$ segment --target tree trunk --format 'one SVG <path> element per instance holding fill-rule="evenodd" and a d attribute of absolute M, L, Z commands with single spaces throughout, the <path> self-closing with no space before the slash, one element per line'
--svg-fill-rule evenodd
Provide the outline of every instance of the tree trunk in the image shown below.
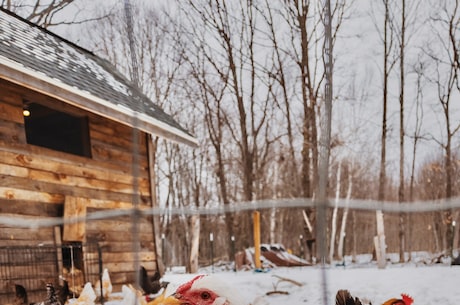
<path fill-rule="evenodd" d="M 379 178 L 378 201 L 385 201 L 386 173 L 386 151 L 387 129 L 387 120 L 388 88 L 389 72 L 390 68 L 388 64 L 390 55 L 389 48 L 390 42 L 388 32 L 390 20 L 389 11 L 389 0 L 384 0 L 385 9 L 383 43 L 384 50 L 383 63 L 383 100 L 382 123 L 381 146 L 381 150 L 380 171 Z M 386 250 L 384 244 L 385 239 L 383 215 L 381 210 L 376 210 L 377 234 L 377 242 L 374 244 L 377 246 L 376 251 L 378 262 L 378 267 L 382 269 L 386 267 L 386 262 L 385 258 L 386 254 Z"/>
<path fill-rule="evenodd" d="M 190 273 L 194 273 L 198 272 L 198 266 L 199 268 L 198 261 L 199 250 L 200 232 L 200 215 L 192 215 L 190 220 L 191 234 L 191 239 L 190 262 Z"/>
<path fill-rule="evenodd" d="M 338 258 L 340 261 L 344 261 L 344 255 L 346 254 L 344 250 L 344 243 L 346 232 L 346 224 L 349 210 L 348 205 L 351 198 L 353 182 L 352 179 L 352 168 L 349 169 L 348 189 L 346 199 L 346 206 L 343 213 L 342 218 L 341 227 L 339 236 L 338 251 Z"/>
<path fill-rule="evenodd" d="M 457 254 L 456 255 L 456 256 L 460 255 L 459 250 L 459 230 L 460 226 L 458 224 L 459 211 L 458 210 L 454 213 L 453 224 L 454 233 L 453 240 L 453 253 Z"/>
<path fill-rule="evenodd" d="M 340 198 L 340 190 L 341 184 L 340 186 L 341 176 L 341 164 L 339 163 L 337 172 L 336 191 L 335 205 L 333 211 L 331 222 L 330 246 L 329 253 L 329 263 L 332 263 L 335 249 L 335 237 L 337 229 L 337 220 L 338 206 L 338 202 Z"/>
<path fill-rule="evenodd" d="M 400 151 L 399 174 L 399 183 L 398 198 L 400 204 L 404 202 L 404 186 L 405 182 L 404 173 L 404 138 L 405 134 L 404 127 L 404 92 L 405 80 L 404 69 L 405 35 L 405 24 L 406 20 L 405 11 L 405 0 L 402 0 L 401 5 L 401 30 L 400 53 L 400 94 L 399 98 L 400 106 Z M 405 213 L 401 212 L 399 214 L 399 252 L 400 258 L 399 260 L 401 263 L 405 261 L 405 229 L 404 225 L 405 219 Z"/>

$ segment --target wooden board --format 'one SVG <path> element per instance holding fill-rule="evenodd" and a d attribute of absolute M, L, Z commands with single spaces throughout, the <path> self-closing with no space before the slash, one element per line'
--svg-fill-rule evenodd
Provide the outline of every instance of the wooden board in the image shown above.
<path fill-rule="evenodd" d="M 64 206 L 64 219 L 63 234 L 62 241 L 79 241 L 83 242 L 85 237 L 86 230 L 85 227 L 86 207 L 88 203 L 88 200 L 84 198 L 79 198 L 70 196 L 66 196 Z"/>

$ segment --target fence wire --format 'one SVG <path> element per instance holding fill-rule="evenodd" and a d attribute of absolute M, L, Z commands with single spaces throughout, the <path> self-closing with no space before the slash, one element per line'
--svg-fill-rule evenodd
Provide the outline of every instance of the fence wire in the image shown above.
<path fill-rule="evenodd" d="M 0 215 L 0 225 L 33 229 L 97 220 L 107 219 L 124 216 L 133 216 L 133 213 L 142 216 L 146 216 L 181 215 L 185 216 L 200 215 L 222 215 L 230 213 L 281 208 L 317 208 L 318 202 L 312 199 L 306 198 L 293 198 L 291 199 L 273 199 L 244 202 L 222 205 L 199 207 L 192 206 L 174 207 L 157 207 L 133 206 L 132 208 L 98 211 L 92 212 L 80 217 L 77 216 L 64 219 L 60 217 L 43 217 L 39 219 L 29 219 L 19 222 L 17 218 Z M 390 213 L 417 213 L 441 211 L 445 211 L 460 208 L 460 197 L 456 197 L 450 199 L 427 201 L 420 201 L 397 203 L 399 202 L 384 202 L 372 200 L 343 199 L 339 200 L 331 199 L 326 202 L 326 208 L 345 208 L 366 211 L 375 211 L 379 210 Z"/>

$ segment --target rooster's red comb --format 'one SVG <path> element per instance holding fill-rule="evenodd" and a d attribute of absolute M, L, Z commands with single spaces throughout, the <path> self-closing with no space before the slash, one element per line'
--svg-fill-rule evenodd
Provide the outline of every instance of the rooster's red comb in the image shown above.
<path fill-rule="evenodd" d="M 406 294 L 401 294 L 402 298 L 403 302 L 404 300 L 405 305 L 412 305 L 414 301 L 412 297 Z"/>
<path fill-rule="evenodd" d="M 184 284 L 183 284 L 177 288 L 176 293 L 181 294 L 182 294 L 186 291 L 190 290 L 193 284 L 196 280 L 200 279 L 206 275 L 198 275 L 188 282 Z"/>

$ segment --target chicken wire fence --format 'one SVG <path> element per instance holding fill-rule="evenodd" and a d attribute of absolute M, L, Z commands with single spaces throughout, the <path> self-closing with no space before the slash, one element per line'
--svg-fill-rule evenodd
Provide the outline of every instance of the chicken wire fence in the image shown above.
<path fill-rule="evenodd" d="M 41 227 L 63 226 L 68 223 L 83 222 L 87 223 L 129 216 L 132 222 L 131 240 L 133 245 L 140 242 L 139 231 L 137 227 L 139 218 L 154 217 L 160 222 L 161 229 L 156 234 L 161 244 L 156 249 L 161 249 L 157 258 L 162 260 L 167 271 L 180 267 L 186 268 L 189 263 L 191 230 L 189 222 L 191 218 L 201 218 L 199 261 L 200 267 L 207 267 L 207 272 L 213 272 L 217 268 L 237 271 L 235 259 L 238 253 L 253 245 L 251 216 L 254 211 L 259 211 L 261 215 L 261 242 L 265 246 L 274 242 L 284 250 L 311 263 L 320 265 L 327 261 L 317 257 L 327 258 L 332 244 L 336 249 L 331 261 L 326 263 L 342 263 L 345 267 L 346 259 L 358 254 L 372 253 L 374 247 L 373 238 L 376 229 L 375 220 L 377 210 L 385 214 L 386 240 L 388 253 L 397 253 L 399 245 L 400 217 L 404 215 L 406 246 L 409 257 L 404 259 L 409 261 L 411 252 L 426 252 L 434 255 L 419 263 L 432 264 L 436 255 L 445 254 L 450 242 L 452 251 L 458 250 L 458 227 L 455 222 L 460 210 L 460 197 L 448 200 L 403 203 L 362 200 L 331 200 L 321 204 L 327 211 L 326 223 L 314 223 L 315 212 L 318 208 L 318 203 L 312 199 L 299 198 L 297 199 L 277 199 L 238 203 L 214 207 L 144 208 L 134 205 L 132 209 L 120 209 L 89 212 L 84 217 L 69 219 L 61 218 L 40 218 L 21 221 L 0 215 L 0 225 L 7 227 L 20 227 L 35 230 Z M 44 289 L 46 282 L 57 282 L 62 276 L 68 281 L 70 289 L 90 281 L 94 285 L 101 280 L 104 248 L 97 243 L 87 243 L 52 246 L 47 245 L 31 247 L 0 247 L 0 304 L 10 304 L 14 295 L 14 284 L 21 283 L 28 287 L 29 300 L 42 300 L 46 290 Z M 235 236 L 228 238 L 226 232 L 225 219 L 229 214 L 238 219 L 239 231 L 235 229 Z M 305 215 L 309 216 L 314 227 L 323 226 L 326 236 L 311 235 L 305 220 Z M 338 261 L 337 256 L 339 231 L 344 222 L 346 236 L 342 246 L 343 256 L 342 261 Z M 326 239 L 328 253 L 320 253 L 311 245 L 320 238 Z M 445 232 L 451 228 L 457 239 L 447 240 Z M 445 213 L 451 214 L 453 220 L 449 227 L 444 221 Z M 334 217 L 336 224 L 336 234 L 331 238 Z M 143 263 L 138 256 L 133 270 Z M 328 280 L 324 276 L 325 286 Z"/>
<path fill-rule="evenodd" d="M 412 260 L 411 255 L 421 254 L 444 255 L 448 256 L 446 251 L 458 252 L 458 228 L 455 221 L 458 216 L 459 198 L 448 200 L 399 203 L 395 202 L 381 202 L 369 200 L 332 200 L 325 203 L 326 221 L 322 223 L 315 222 L 317 203 L 311 199 L 289 199 L 262 200 L 256 202 L 235 204 L 217 208 L 189 209 L 155 209 L 146 212 L 165 216 L 161 242 L 161 256 L 166 267 L 188 265 L 189 255 L 184 244 L 189 245 L 190 232 L 183 219 L 187 216 L 191 217 L 199 215 L 201 220 L 199 255 L 200 266 L 211 266 L 234 269 L 225 262 L 232 263 L 235 254 L 253 246 L 252 223 L 252 211 L 260 211 L 261 219 L 261 241 L 264 247 L 271 244 L 280 245 L 285 250 L 313 263 L 318 263 L 319 256 L 329 256 L 332 246 L 332 260 L 338 260 L 337 252 L 343 253 L 342 264 L 345 259 L 354 260 L 358 254 L 374 254 L 374 238 L 377 233 L 376 215 L 378 211 L 384 213 L 384 218 L 387 252 L 394 256 L 388 258 L 396 261 L 400 245 L 401 229 L 405 238 L 406 260 Z M 237 224 L 239 228 L 229 239 L 225 219 L 229 212 L 238 219 Z M 323 238 L 327 246 L 323 255 L 318 251 L 318 227 L 323 227 L 326 233 Z M 307 215 L 310 219 L 310 224 L 304 223 Z M 425 257 L 427 263 L 436 257 Z M 448 240 L 449 236 L 449 230 L 453 240 Z M 341 237 L 343 233 L 343 242 L 339 242 Z M 449 216 L 451 221 L 447 223 Z"/>
<path fill-rule="evenodd" d="M 24 288 L 24 291 L 19 290 L 18 294 L 26 294 L 27 298 L 23 295 L 22 301 L 28 300 L 31 304 L 46 299 L 47 293 L 45 288 L 48 283 L 53 285 L 56 291 L 64 289 L 65 285 L 68 285 L 69 293 L 77 293 L 82 285 L 87 282 L 96 283 L 101 283 L 102 265 L 101 249 L 97 243 L 87 243 L 83 244 L 53 245 L 25 246 L 14 246 L 0 247 L 0 304 L 20 304 L 15 302 L 16 296 L 17 286 Z M 65 279 L 66 283 L 62 280 Z"/>

